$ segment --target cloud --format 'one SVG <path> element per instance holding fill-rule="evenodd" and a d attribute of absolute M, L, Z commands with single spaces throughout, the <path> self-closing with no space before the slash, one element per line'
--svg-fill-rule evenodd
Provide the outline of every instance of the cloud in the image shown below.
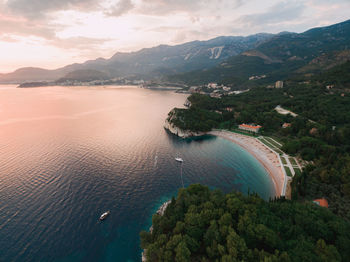
<path fill-rule="evenodd" d="M 192 41 L 195 39 L 203 39 L 210 38 L 209 34 L 205 32 L 193 30 L 188 30 L 182 29 L 184 30 L 178 30 L 175 35 L 171 40 L 172 43 L 174 44 L 178 44 L 186 42 Z"/>
<path fill-rule="evenodd" d="M 29 36 L 34 36 L 43 38 L 47 39 L 51 39 L 55 37 L 55 32 L 57 29 L 57 27 L 50 25 L 46 24 L 42 25 L 40 23 L 36 23 L 32 21 L 17 17 L 6 16 L 8 17 L 0 16 L 0 29 L 1 27 L 0 36 L 4 37 L 6 35 Z"/>
<path fill-rule="evenodd" d="M 99 0 L 10 0 L 6 2 L 6 6 L 9 10 L 15 14 L 19 14 L 23 16 L 28 17 L 32 19 L 38 19 L 43 17 L 49 12 L 53 12 L 61 10 L 66 10 L 70 9 L 87 11 L 88 10 L 93 10 L 99 6 Z"/>
<path fill-rule="evenodd" d="M 264 12 L 246 15 L 239 18 L 235 21 L 247 26 L 252 27 L 265 27 L 272 24 L 280 24 L 289 21 L 297 21 L 303 13 L 305 6 L 301 2 L 291 1 L 284 1 L 271 7 Z"/>
<path fill-rule="evenodd" d="M 201 11 L 216 13 L 223 8 L 228 9 L 234 9 L 239 7 L 243 4 L 243 0 L 229 0 L 231 1 L 223 0 L 214 1 L 212 0 L 176 0 L 178 1 L 170 0 L 142 0 L 141 4 L 138 7 L 137 11 L 144 14 L 153 15 L 165 16 L 171 13 L 177 13 L 182 12 L 192 14 L 197 13 Z"/>
<path fill-rule="evenodd" d="M 77 36 L 78 37 L 62 38 L 57 38 L 50 40 L 50 44 L 57 47 L 64 49 L 88 50 L 97 50 L 103 46 L 107 42 L 115 40 L 115 39 L 102 38 L 96 39 L 98 38 L 91 38 L 87 37 Z"/>
<path fill-rule="evenodd" d="M 135 7 L 135 5 L 130 1 L 132 0 L 120 0 L 119 2 L 110 8 L 110 10 L 104 12 L 105 14 L 109 16 L 113 16 L 118 17 L 127 13 Z"/>

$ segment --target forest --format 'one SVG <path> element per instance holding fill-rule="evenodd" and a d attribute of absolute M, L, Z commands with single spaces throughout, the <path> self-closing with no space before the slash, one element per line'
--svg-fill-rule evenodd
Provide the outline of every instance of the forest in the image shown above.
<path fill-rule="evenodd" d="M 141 239 L 141 246 L 144 250 L 148 261 L 175 261 L 179 262 L 192 261 L 220 261 L 224 262 L 241 261 L 347 261 L 350 256 L 350 224 L 327 209 L 311 203 L 304 204 L 283 199 L 276 199 L 266 202 L 253 193 L 245 197 L 240 193 L 223 194 L 220 190 L 209 190 L 208 187 L 196 184 L 179 190 L 177 198 L 173 198 L 163 216 L 156 214 L 152 218 L 153 227 L 152 232 L 141 231 L 140 235 Z"/>

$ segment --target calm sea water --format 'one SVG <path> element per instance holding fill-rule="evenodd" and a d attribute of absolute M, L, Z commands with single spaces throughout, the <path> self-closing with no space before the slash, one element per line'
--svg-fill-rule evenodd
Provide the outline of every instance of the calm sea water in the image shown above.
<path fill-rule="evenodd" d="M 177 193 L 183 182 L 185 187 L 193 183 L 200 183 L 228 192 L 236 189 L 245 193 L 250 189 L 266 199 L 275 194 L 272 183 L 263 167 L 251 156 L 239 147 L 220 138 L 210 137 L 198 140 L 182 140 L 167 133 L 163 128 L 164 119 L 172 108 L 182 106 L 187 96 L 171 92 L 146 90 L 133 87 L 70 87 L 58 87 L 27 89 L 18 89 L 11 86 L 1 86 L 0 91 L 0 261 L 140 261 L 139 231 L 150 227 L 152 215 L 162 203 Z M 102 223 L 98 221 L 99 214 L 110 209 L 111 215 Z M 179 155 L 185 160 L 182 166 L 173 159 Z"/>

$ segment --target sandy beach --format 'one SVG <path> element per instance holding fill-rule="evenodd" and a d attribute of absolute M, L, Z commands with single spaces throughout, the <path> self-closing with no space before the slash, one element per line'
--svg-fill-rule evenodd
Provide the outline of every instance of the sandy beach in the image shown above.
<path fill-rule="evenodd" d="M 284 195 L 284 190 L 283 190 L 286 177 L 283 171 L 279 158 L 276 153 L 255 138 L 227 131 L 212 131 L 207 134 L 218 136 L 233 142 L 240 146 L 247 151 L 252 155 L 262 164 L 269 174 L 274 184 L 275 188 L 276 196 L 280 196 Z"/>

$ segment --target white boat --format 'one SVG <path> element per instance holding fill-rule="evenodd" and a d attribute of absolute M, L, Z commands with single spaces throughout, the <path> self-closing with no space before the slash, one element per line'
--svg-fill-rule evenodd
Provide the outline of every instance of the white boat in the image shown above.
<path fill-rule="evenodd" d="M 183 162 L 183 159 L 179 157 L 176 157 L 175 160 L 179 162 Z"/>
<path fill-rule="evenodd" d="M 101 221 L 106 219 L 107 217 L 110 213 L 110 211 L 108 211 L 104 212 L 100 217 L 99 220 L 101 220 Z"/>

